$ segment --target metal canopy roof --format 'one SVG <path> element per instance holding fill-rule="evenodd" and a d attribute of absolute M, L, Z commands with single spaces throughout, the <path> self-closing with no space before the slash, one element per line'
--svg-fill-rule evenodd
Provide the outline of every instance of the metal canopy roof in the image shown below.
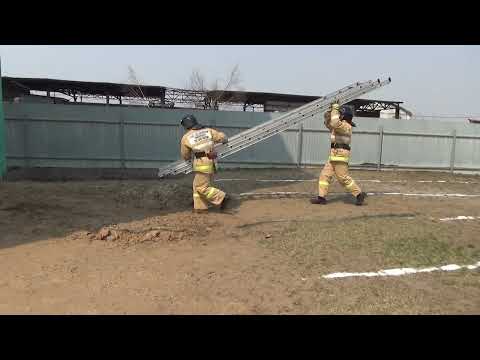
<path fill-rule="evenodd" d="M 25 78 L 3 77 L 3 81 L 11 85 L 30 90 L 58 92 L 70 94 L 71 93 L 76 93 L 88 95 L 117 96 L 133 96 L 132 89 L 136 89 L 137 87 L 130 84 L 126 84 L 102 82 L 90 82 L 52 79 L 38 78 Z M 164 97 L 166 87 L 156 86 L 142 86 L 141 87 L 143 94 L 147 97 Z"/>
<path fill-rule="evenodd" d="M 99 82 L 93 82 L 40 78 L 3 77 L 3 89 L 14 88 L 23 91 L 46 91 L 62 93 L 72 97 L 76 100 L 77 96 L 117 97 L 140 98 L 144 96 L 150 99 L 159 99 L 161 104 L 169 103 L 173 106 L 177 103 L 205 102 L 209 106 L 211 101 L 221 103 L 238 103 L 253 106 L 264 106 L 270 102 L 282 102 L 294 104 L 308 103 L 322 97 L 321 96 L 301 95 L 261 92 L 233 91 L 202 91 L 147 85 L 138 86 L 130 84 Z M 366 99 L 356 99 L 348 103 L 353 106 L 358 114 L 377 113 L 382 110 L 393 109 L 399 110 L 399 104 L 404 103 L 399 101 L 370 100 Z M 9 92 L 5 91 L 4 96 Z"/>
<path fill-rule="evenodd" d="M 216 98 L 221 102 L 241 101 L 250 104 L 263 104 L 269 101 L 299 102 L 303 102 L 307 103 L 315 100 L 321 97 L 319 96 L 298 95 L 290 94 L 259 92 L 233 91 L 208 91 L 207 94 L 211 97 Z"/>

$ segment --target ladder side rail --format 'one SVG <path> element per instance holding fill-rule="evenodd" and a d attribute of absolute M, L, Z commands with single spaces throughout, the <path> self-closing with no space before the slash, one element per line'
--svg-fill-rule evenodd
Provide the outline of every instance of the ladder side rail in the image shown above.
<path fill-rule="evenodd" d="M 321 104 L 325 102 L 332 101 L 341 94 L 342 94 L 350 90 L 356 90 L 371 85 L 372 81 L 366 81 L 368 82 L 358 83 L 352 84 L 330 94 L 294 109 L 289 112 L 278 117 L 253 127 L 243 132 L 233 136 L 230 140 L 235 140 L 241 137 L 247 137 L 250 133 L 267 127 L 281 121 L 285 118 L 301 112 L 312 108 Z"/>
<path fill-rule="evenodd" d="M 248 141 L 243 141 L 236 143 L 230 143 L 226 145 L 220 145 L 215 149 L 220 152 L 219 157 L 224 157 L 235 153 L 237 149 L 244 149 L 265 139 L 278 134 L 283 131 L 304 121 L 310 117 L 314 116 L 320 112 L 325 111 L 330 104 L 328 103 L 319 107 L 315 107 L 305 114 L 295 114 L 289 119 L 285 119 L 281 123 L 274 126 L 248 138 Z M 346 94 L 339 99 L 339 102 L 348 102 L 349 100 L 369 91 L 373 89 L 360 89 L 351 94 Z"/>
<path fill-rule="evenodd" d="M 351 99 L 370 91 L 377 87 L 376 83 L 370 81 L 366 86 L 364 82 L 356 87 L 352 86 L 348 87 L 349 92 L 344 92 L 343 94 L 335 93 L 332 94 L 305 105 L 273 120 L 259 125 L 234 136 L 229 140 L 229 144 L 233 146 L 238 139 L 256 136 L 255 133 L 261 130 L 266 131 L 276 127 L 279 123 L 288 121 L 292 116 L 302 114 L 303 110 L 306 117 L 305 112 L 315 110 L 316 107 L 318 108 L 325 104 L 329 105 L 332 101 L 337 101 L 340 103 L 347 102 Z M 293 122 L 292 126 L 297 123 L 292 121 Z M 321 109 L 316 109 L 318 111 Z"/>

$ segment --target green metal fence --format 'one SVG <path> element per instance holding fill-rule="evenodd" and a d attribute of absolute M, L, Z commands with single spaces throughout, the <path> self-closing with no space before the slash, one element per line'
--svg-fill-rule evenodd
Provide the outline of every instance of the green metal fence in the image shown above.
<path fill-rule="evenodd" d="M 1 83 L 2 85 L 1 66 L 1 57 L 0 60 L 0 179 L 5 175 L 6 171 L 6 146 L 5 125 L 3 107 L 3 97 L 2 88 Z"/>

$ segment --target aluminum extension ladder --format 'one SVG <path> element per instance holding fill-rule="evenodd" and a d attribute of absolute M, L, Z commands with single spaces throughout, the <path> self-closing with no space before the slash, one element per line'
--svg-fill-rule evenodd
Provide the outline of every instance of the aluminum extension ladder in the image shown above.
<path fill-rule="evenodd" d="M 341 105 L 346 103 L 364 94 L 379 88 L 391 82 L 391 78 L 382 80 L 378 79 L 374 81 L 358 82 L 331 93 L 327 95 L 286 113 L 276 118 L 244 131 L 229 138 L 228 144 L 220 144 L 215 146 L 215 150 L 219 159 L 224 158 L 280 133 L 318 114 L 327 111 L 333 102 L 337 102 Z M 158 176 L 161 178 L 182 173 L 187 174 L 192 171 L 192 161 L 179 160 L 163 168 L 159 169 Z"/>

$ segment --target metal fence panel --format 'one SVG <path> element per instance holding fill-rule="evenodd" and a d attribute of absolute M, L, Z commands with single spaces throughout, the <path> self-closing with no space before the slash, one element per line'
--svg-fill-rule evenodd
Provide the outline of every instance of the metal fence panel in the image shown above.
<path fill-rule="evenodd" d="M 302 160 L 302 164 L 310 164 L 308 165 L 322 164 L 327 160 L 330 149 L 330 140 L 328 132 L 326 131 L 319 132 L 318 130 L 312 131 L 314 130 L 304 129 L 303 132 L 303 145 Z"/>
<path fill-rule="evenodd" d="M 240 163 L 257 163 L 266 164 L 270 163 L 285 164 L 295 164 L 296 160 L 297 139 L 298 137 L 296 131 L 288 131 L 272 137 L 264 141 L 231 156 L 226 159 L 225 163 L 227 164 L 231 162 Z"/>
<path fill-rule="evenodd" d="M 6 121 L 6 152 L 8 156 L 23 157 L 24 155 L 25 143 L 23 134 L 24 130 L 24 126 L 23 122 L 16 122 Z"/>
<path fill-rule="evenodd" d="M 178 123 L 183 116 L 193 112 L 202 124 L 215 127 L 231 136 L 282 114 L 276 113 L 205 111 L 182 109 L 153 109 L 138 107 L 123 107 L 91 105 L 14 104 L 5 102 L 7 156 L 8 166 L 99 167 L 155 168 L 180 158 L 179 143 L 184 131 Z M 381 157 L 382 164 L 402 167 L 450 168 L 454 159 L 454 167 L 480 169 L 480 125 L 451 122 L 362 118 L 356 118 L 352 146 L 351 165 L 377 165 Z M 301 132 L 295 127 L 219 162 L 222 167 L 245 166 L 320 165 L 327 160 L 330 147 L 328 130 L 324 127 L 322 115 L 318 115 L 303 124 Z M 384 135 L 380 136 L 381 127 Z"/>
<path fill-rule="evenodd" d="M 475 167 L 480 168 L 480 139 L 462 139 L 457 136 L 455 154 L 455 166 L 460 168 L 464 168 Z"/>
<path fill-rule="evenodd" d="M 183 135 L 178 126 L 127 125 L 126 124 L 124 133 L 125 151 L 125 159 L 147 160 L 151 159 L 175 161 L 179 156 L 181 135 Z"/>
<path fill-rule="evenodd" d="M 446 138 L 418 137 L 393 135 L 389 133 L 384 135 L 382 159 L 382 163 L 386 165 L 399 165 L 413 167 L 448 167 L 450 163 L 449 158 L 450 154 L 451 138 Z"/>
<path fill-rule="evenodd" d="M 359 165 L 376 164 L 378 159 L 378 136 L 376 131 L 371 133 L 354 133 L 351 145 L 352 149 L 351 154 L 351 165 Z"/>

